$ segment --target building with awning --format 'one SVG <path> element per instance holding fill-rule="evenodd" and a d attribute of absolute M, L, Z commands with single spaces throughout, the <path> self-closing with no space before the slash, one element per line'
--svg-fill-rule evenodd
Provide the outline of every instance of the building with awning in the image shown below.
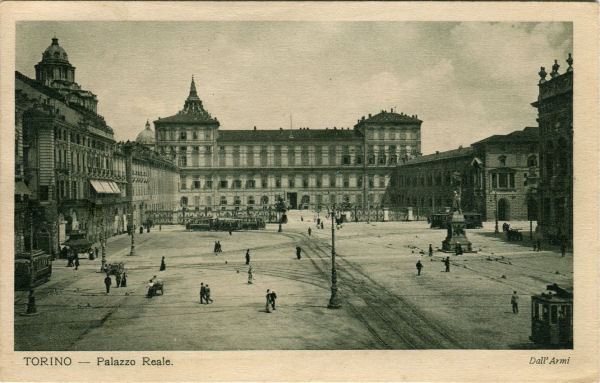
<path fill-rule="evenodd" d="M 102 180 L 90 179 L 90 183 L 95 192 L 99 194 L 121 194 L 121 190 L 115 182 Z"/>
<path fill-rule="evenodd" d="M 15 195 L 23 196 L 26 195 L 31 195 L 31 192 L 24 182 L 20 181 L 16 181 L 15 184 Z"/>

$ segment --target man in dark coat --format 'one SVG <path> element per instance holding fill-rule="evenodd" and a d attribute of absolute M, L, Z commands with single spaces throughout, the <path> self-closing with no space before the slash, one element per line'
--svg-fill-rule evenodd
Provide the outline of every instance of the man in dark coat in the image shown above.
<path fill-rule="evenodd" d="M 301 257 L 301 251 L 302 251 L 300 247 L 298 246 L 296 247 L 296 251 L 297 259 L 299 259 L 300 261 Z"/>
<path fill-rule="evenodd" d="M 517 294 L 517 291 L 514 291 L 512 297 L 511 295 L 511 300 L 512 310 L 514 314 L 518 314 L 519 310 L 518 308 L 518 304 L 519 298 Z"/>
<path fill-rule="evenodd" d="M 164 271 L 166 268 L 165 259 L 164 255 L 161 260 L 160 271 Z"/>
<path fill-rule="evenodd" d="M 277 296 L 275 291 L 272 291 L 270 294 L 270 298 L 272 309 L 275 310 L 275 303 Z"/>
<path fill-rule="evenodd" d="M 445 272 L 450 272 L 450 262 L 449 257 L 446 257 L 443 262 L 444 262 L 445 266 Z"/>
<path fill-rule="evenodd" d="M 78 270 L 79 264 L 80 264 L 78 256 L 78 254 L 76 254 L 74 260 L 75 270 Z"/>
<path fill-rule="evenodd" d="M 106 274 L 106 276 L 104 280 L 104 282 L 106 289 L 106 294 L 109 294 L 112 281 L 109 275 L 110 274 Z"/>
<path fill-rule="evenodd" d="M 206 289 L 203 283 L 201 283 L 200 292 L 200 304 L 203 304 L 206 296 Z M 208 304 L 208 301 L 205 302 Z"/>
<path fill-rule="evenodd" d="M 270 313 L 270 309 L 271 297 L 270 291 L 271 290 L 267 289 L 266 294 L 266 305 L 265 309 L 267 313 Z"/>
<path fill-rule="evenodd" d="M 250 253 L 248 248 L 245 256 L 246 264 L 247 265 L 249 265 L 250 261 Z"/>
<path fill-rule="evenodd" d="M 431 257 L 433 255 L 433 251 L 432 246 L 433 245 L 429 244 L 429 256 Z"/>
<path fill-rule="evenodd" d="M 309 226 L 308 231 L 308 235 L 310 238 L 312 231 L 310 227 Z"/>
<path fill-rule="evenodd" d="M 420 260 L 416 263 L 417 272 L 418 270 L 418 275 L 422 274 L 421 273 L 421 269 L 423 268 L 423 266 Z"/>
<path fill-rule="evenodd" d="M 205 290 L 205 299 L 207 304 L 212 303 L 213 301 L 210 296 L 211 293 L 209 285 L 207 283 Z"/>

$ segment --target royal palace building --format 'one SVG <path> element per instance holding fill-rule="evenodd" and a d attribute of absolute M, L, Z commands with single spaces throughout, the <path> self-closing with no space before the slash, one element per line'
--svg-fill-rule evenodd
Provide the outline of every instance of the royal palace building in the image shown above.
<path fill-rule="evenodd" d="M 166 159 L 159 159 L 156 153 L 148 154 L 148 148 L 128 149 L 128 145 L 115 142 L 113 131 L 97 112 L 97 98 L 92 92 L 82 89 L 75 81 L 75 69 L 70 63 L 66 52 L 59 44 L 57 38 L 53 38 L 50 46 L 43 52 L 42 59 L 35 67 L 35 80 L 19 72 L 15 74 L 15 253 L 37 249 L 56 253 L 72 231 L 84 232 L 91 241 L 126 231 L 136 200 L 146 200 L 160 208 L 173 207 L 167 203 L 164 193 L 175 194 L 168 184 L 175 182 L 179 174 L 176 166 Z M 145 219 L 137 214 L 138 225 Z M 161 190 L 164 194 L 152 195 L 155 190 Z M 135 196 L 139 192 L 144 196 Z"/>
<path fill-rule="evenodd" d="M 343 205 L 360 219 L 381 204 L 391 173 L 399 161 L 405 161 L 420 154 L 421 146 L 421 122 L 417 117 L 385 111 L 359 119 L 354 128 L 300 129 L 286 129 L 270 130 L 264 129 L 232 130 L 220 129 L 220 123 L 204 109 L 192 78 L 189 94 L 182 110 L 175 115 L 154 121 L 156 142 L 148 145 L 155 146 L 157 151 L 174 159 L 180 168 L 179 200 L 182 210 L 199 214 L 250 212 L 256 214 L 272 209 L 278 200 L 284 200 L 290 209 L 324 209 L 332 202 Z"/>
<path fill-rule="evenodd" d="M 528 127 L 505 135 L 495 135 L 474 143 L 469 147 L 431 154 L 419 157 L 398 165 L 386 196 L 393 207 L 412 212 L 406 216 L 416 219 L 424 219 L 431 214 L 447 212 L 452 205 L 455 190 L 461 189 L 462 210 L 467 213 L 479 213 L 485 221 L 497 218 L 502 221 L 521 221 L 537 219 L 537 203 L 536 188 L 538 176 L 538 127 Z"/>
<path fill-rule="evenodd" d="M 540 151 L 540 180 L 538 191 L 541 210 L 539 222 L 543 236 L 549 240 L 559 243 L 563 241 L 571 242 L 573 237 L 573 71 L 571 53 L 567 60 L 568 68 L 563 74 L 559 74 L 559 65 L 555 59 L 550 75 L 550 79 L 546 79 L 547 73 L 543 66 L 540 71 L 539 90 L 538 100 L 532 104 L 538 111 L 538 122 L 540 129 L 539 141 Z"/>

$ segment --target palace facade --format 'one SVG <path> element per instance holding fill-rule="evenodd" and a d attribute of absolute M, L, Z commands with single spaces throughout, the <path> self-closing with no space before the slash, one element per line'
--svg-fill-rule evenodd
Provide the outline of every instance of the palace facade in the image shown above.
<path fill-rule="evenodd" d="M 408 160 L 421 154 L 421 120 L 414 116 L 385 111 L 359 119 L 353 128 L 299 129 L 268 130 L 264 129 L 232 130 L 220 129 L 220 122 L 206 111 L 198 95 L 192 78 L 189 95 L 185 101 L 183 109 L 175 115 L 154 121 L 156 142 L 147 142 L 159 152 L 175 160 L 180 168 L 179 202 L 182 210 L 200 214 L 250 212 L 256 213 L 273 209 L 278 200 L 284 200 L 290 209 L 324 209 L 334 201 L 361 217 L 380 205 L 392 172 L 398 162 Z"/>
<path fill-rule="evenodd" d="M 462 194 L 462 211 L 481 214 L 484 221 L 496 218 L 501 221 L 520 220 L 537 220 L 537 198 L 535 192 L 538 176 L 538 127 L 529 127 L 505 135 L 495 135 L 474 143 L 470 147 L 451 150 L 418 157 L 398 166 L 388 192 L 387 197 L 393 207 L 406 210 L 410 208 L 415 219 L 423 219 L 431 214 L 446 212 L 452 205 L 454 192 L 460 186 Z"/>
<path fill-rule="evenodd" d="M 557 243 L 565 241 L 572 242 L 573 234 L 573 70 L 571 53 L 566 61 L 569 66 L 563 75 L 558 73 L 559 65 L 556 59 L 550 74 L 550 79 L 546 80 L 547 74 L 543 66 L 540 71 L 539 90 L 538 100 L 532 104 L 538 111 L 540 158 L 540 173 L 541 177 L 538 189 L 539 200 L 541 211 L 539 223 L 544 237 Z"/>

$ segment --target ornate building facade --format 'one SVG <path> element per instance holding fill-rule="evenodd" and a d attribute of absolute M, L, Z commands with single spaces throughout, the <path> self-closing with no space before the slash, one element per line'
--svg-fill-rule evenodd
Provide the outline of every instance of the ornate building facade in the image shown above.
<path fill-rule="evenodd" d="M 497 217 L 501 221 L 518 220 L 536 220 L 537 210 L 535 191 L 538 175 L 538 127 L 528 127 L 523 130 L 504 135 L 495 135 L 474 143 L 470 147 L 457 149 L 418 157 L 398 166 L 387 195 L 393 206 L 403 209 L 411 209 L 415 217 L 423 219 L 431 214 L 444 212 L 452 206 L 454 191 L 461 185 L 463 211 L 481 214 L 483 219 L 489 220 Z"/>
<path fill-rule="evenodd" d="M 176 189 L 177 167 L 165 159 L 157 159 L 157 154 L 131 154 L 125 151 L 115 142 L 113 131 L 106 123 L 103 117 L 96 113 L 97 100 L 94 94 L 81 88 L 75 81 L 75 68 L 69 63 L 67 54 L 54 37 L 50 46 L 44 51 L 41 61 L 35 66 L 36 78 L 32 79 L 19 72 L 15 74 L 15 253 L 27 251 L 33 248 L 55 253 L 73 230 L 84 230 L 90 240 L 95 241 L 101 237 L 121 233 L 127 230 L 127 218 L 132 208 L 132 197 L 127 194 L 129 182 L 137 182 L 151 186 L 149 190 L 138 185 L 131 192 L 145 193 L 143 199 L 150 201 L 156 198 L 165 206 L 163 189 L 171 193 Z M 145 165 L 137 165 L 139 157 Z M 140 152 L 145 153 L 149 149 L 142 147 Z M 166 176 L 163 169 L 168 169 Z"/>
<path fill-rule="evenodd" d="M 181 111 L 175 115 L 154 121 L 157 152 L 174 158 L 180 169 L 179 202 L 183 210 L 205 214 L 211 214 L 218 211 L 226 214 L 251 211 L 255 213 L 272 209 L 278 200 L 284 200 L 291 209 L 321 209 L 334 202 L 348 206 L 358 215 L 368 214 L 369 210 L 381 204 L 391 173 L 398 161 L 413 158 L 421 152 L 420 137 L 421 122 L 417 117 L 385 111 L 373 116 L 362 117 L 353 128 L 269 130 L 221 130 L 220 123 L 205 110 L 192 78 L 189 94 Z"/>
<path fill-rule="evenodd" d="M 543 66 L 540 71 L 539 90 L 538 100 L 532 104 L 538 111 L 538 121 L 540 129 L 539 141 L 540 149 L 540 173 L 541 177 L 538 190 L 541 213 L 539 222 L 543 236 L 551 241 L 558 242 L 566 241 L 571 243 L 573 236 L 573 71 L 571 53 L 567 60 L 568 67 L 564 74 L 559 74 L 559 65 L 556 59 L 550 74 L 550 79 L 546 79 L 547 74 Z"/>

